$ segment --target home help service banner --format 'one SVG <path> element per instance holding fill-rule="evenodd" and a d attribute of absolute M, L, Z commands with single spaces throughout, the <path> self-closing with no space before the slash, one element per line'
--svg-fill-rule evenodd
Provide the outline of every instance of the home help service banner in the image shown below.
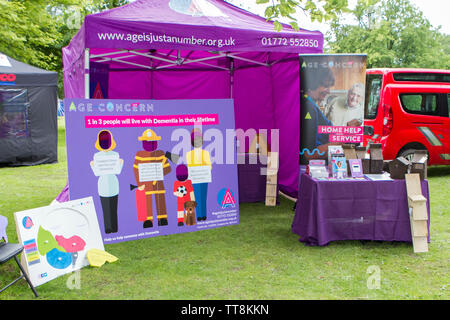
<path fill-rule="evenodd" d="M 235 158 L 235 125 L 233 101 L 228 99 L 220 100 L 138 100 L 66 99 L 65 103 L 69 188 L 70 200 L 89 196 L 93 198 L 104 243 L 112 243 L 169 234 L 188 232 L 237 224 L 239 220 L 237 168 Z"/>
<path fill-rule="evenodd" d="M 353 54 L 317 55 L 300 55 L 301 110 L 300 129 L 300 164 L 306 165 L 310 159 L 327 158 L 328 145 L 359 144 L 363 141 L 363 129 L 365 94 L 366 55 Z"/>

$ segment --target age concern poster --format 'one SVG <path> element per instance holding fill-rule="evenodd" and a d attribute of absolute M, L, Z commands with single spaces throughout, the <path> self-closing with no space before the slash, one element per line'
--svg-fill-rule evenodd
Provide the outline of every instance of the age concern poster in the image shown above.
<path fill-rule="evenodd" d="M 94 203 L 103 240 L 105 244 L 171 234 L 188 232 L 239 224 L 238 187 L 236 161 L 232 154 L 236 148 L 233 136 L 235 123 L 233 101 L 229 99 L 217 100 L 137 100 L 65 99 L 65 105 L 69 194 L 71 200 L 92 196 Z"/>

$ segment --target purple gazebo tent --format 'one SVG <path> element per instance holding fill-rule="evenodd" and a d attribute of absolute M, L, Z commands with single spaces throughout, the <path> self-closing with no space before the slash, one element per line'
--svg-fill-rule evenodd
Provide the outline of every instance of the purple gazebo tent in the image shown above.
<path fill-rule="evenodd" d="M 138 0 L 122 7 L 87 16 L 80 30 L 63 52 L 65 94 L 66 98 L 91 98 L 96 95 L 92 80 L 107 77 L 102 89 L 103 98 L 114 99 L 219 99 L 234 98 L 236 129 L 280 129 L 280 160 L 279 179 L 280 189 L 289 195 L 297 196 L 299 168 L 298 162 L 300 114 L 299 53 L 322 53 L 323 36 L 319 31 L 295 30 L 285 25 L 281 32 L 275 32 L 273 24 L 260 17 L 220 0 Z"/>

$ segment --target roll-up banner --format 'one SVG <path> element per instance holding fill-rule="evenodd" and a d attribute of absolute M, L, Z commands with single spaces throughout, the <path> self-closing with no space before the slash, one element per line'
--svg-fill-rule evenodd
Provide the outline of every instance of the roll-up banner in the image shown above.
<path fill-rule="evenodd" d="M 327 159 L 328 146 L 332 145 L 353 144 L 359 145 L 363 138 L 364 100 L 365 100 L 366 54 L 335 54 L 321 55 L 300 55 L 300 73 L 301 115 L 300 126 L 300 165 L 307 165 L 310 159 Z"/>

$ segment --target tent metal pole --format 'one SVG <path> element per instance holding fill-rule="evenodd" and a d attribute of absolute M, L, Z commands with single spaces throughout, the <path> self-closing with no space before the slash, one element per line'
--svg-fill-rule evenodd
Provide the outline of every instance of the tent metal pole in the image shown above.
<path fill-rule="evenodd" d="M 184 59 L 184 64 L 191 63 L 195 63 L 212 67 L 213 68 L 221 69 L 222 70 L 229 71 L 229 69 L 227 68 L 203 62 L 199 62 L 198 60 L 191 60 L 186 57 L 182 59 Z M 216 58 L 219 58 L 224 57 L 222 56 L 218 57 Z M 176 57 L 174 56 L 169 56 L 174 58 Z"/>
<path fill-rule="evenodd" d="M 85 98 L 88 99 L 90 98 L 90 52 L 89 48 L 86 48 L 85 51 L 85 66 L 84 70 L 85 84 Z"/>
<path fill-rule="evenodd" d="M 102 54 L 92 55 L 91 54 L 91 58 L 99 58 L 108 56 L 113 55 L 124 53 L 126 53 L 130 51 L 128 50 L 119 50 L 121 51 L 116 51 Z"/>
<path fill-rule="evenodd" d="M 199 63 L 205 61 L 211 60 L 218 59 L 222 57 L 226 57 L 226 53 L 222 55 L 214 56 L 196 59 L 197 60 L 186 60 L 181 64 L 184 65 L 194 63 Z M 155 68 L 156 70 L 173 66 L 179 65 L 177 62 L 166 65 L 165 65 Z M 218 66 L 217 66 L 217 68 L 222 68 Z M 215 65 L 214 67 L 216 67 Z"/>
<path fill-rule="evenodd" d="M 119 62 L 125 64 L 127 64 L 140 67 L 147 69 L 153 69 L 150 66 L 139 64 L 127 61 L 120 60 L 122 59 L 120 58 L 111 58 L 112 61 Z"/>
<path fill-rule="evenodd" d="M 104 58 L 100 59 L 102 60 L 93 61 L 99 63 L 103 62 L 114 61 L 114 59 L 124 59 L 132 57 L 133 57 L 137 56 L 133 54 L 132 55 L 128 55 L 115 58 L 108 57 Z M 91 57 L 92 59 L 92 56 Z"/>
<path fill-rule="evenodd" d="M 237 56 L 236 54 L 228 54 L 228 56 L 236 59 L 244 61 L 255 64 L 267 67 L 269 67 L 270 66 L 266 63 L 264 63 L 257 61 L 245 58 Z"/>
<path fill-rule="evenodd" d="M 151 54 L 143 53 L 132 50 L 128 51 L 133 54 L 151 58 L 162 61 L 169 63 L 174 63 L 175 61 L 155 56 Z"/>
<path fill-rule="evenodd" d="M 233 99 L 233 95 L 234 77 L 234 59 L 232 58 L 230 58 L 231 62 L 230 60 L 230 99 Z"/>

